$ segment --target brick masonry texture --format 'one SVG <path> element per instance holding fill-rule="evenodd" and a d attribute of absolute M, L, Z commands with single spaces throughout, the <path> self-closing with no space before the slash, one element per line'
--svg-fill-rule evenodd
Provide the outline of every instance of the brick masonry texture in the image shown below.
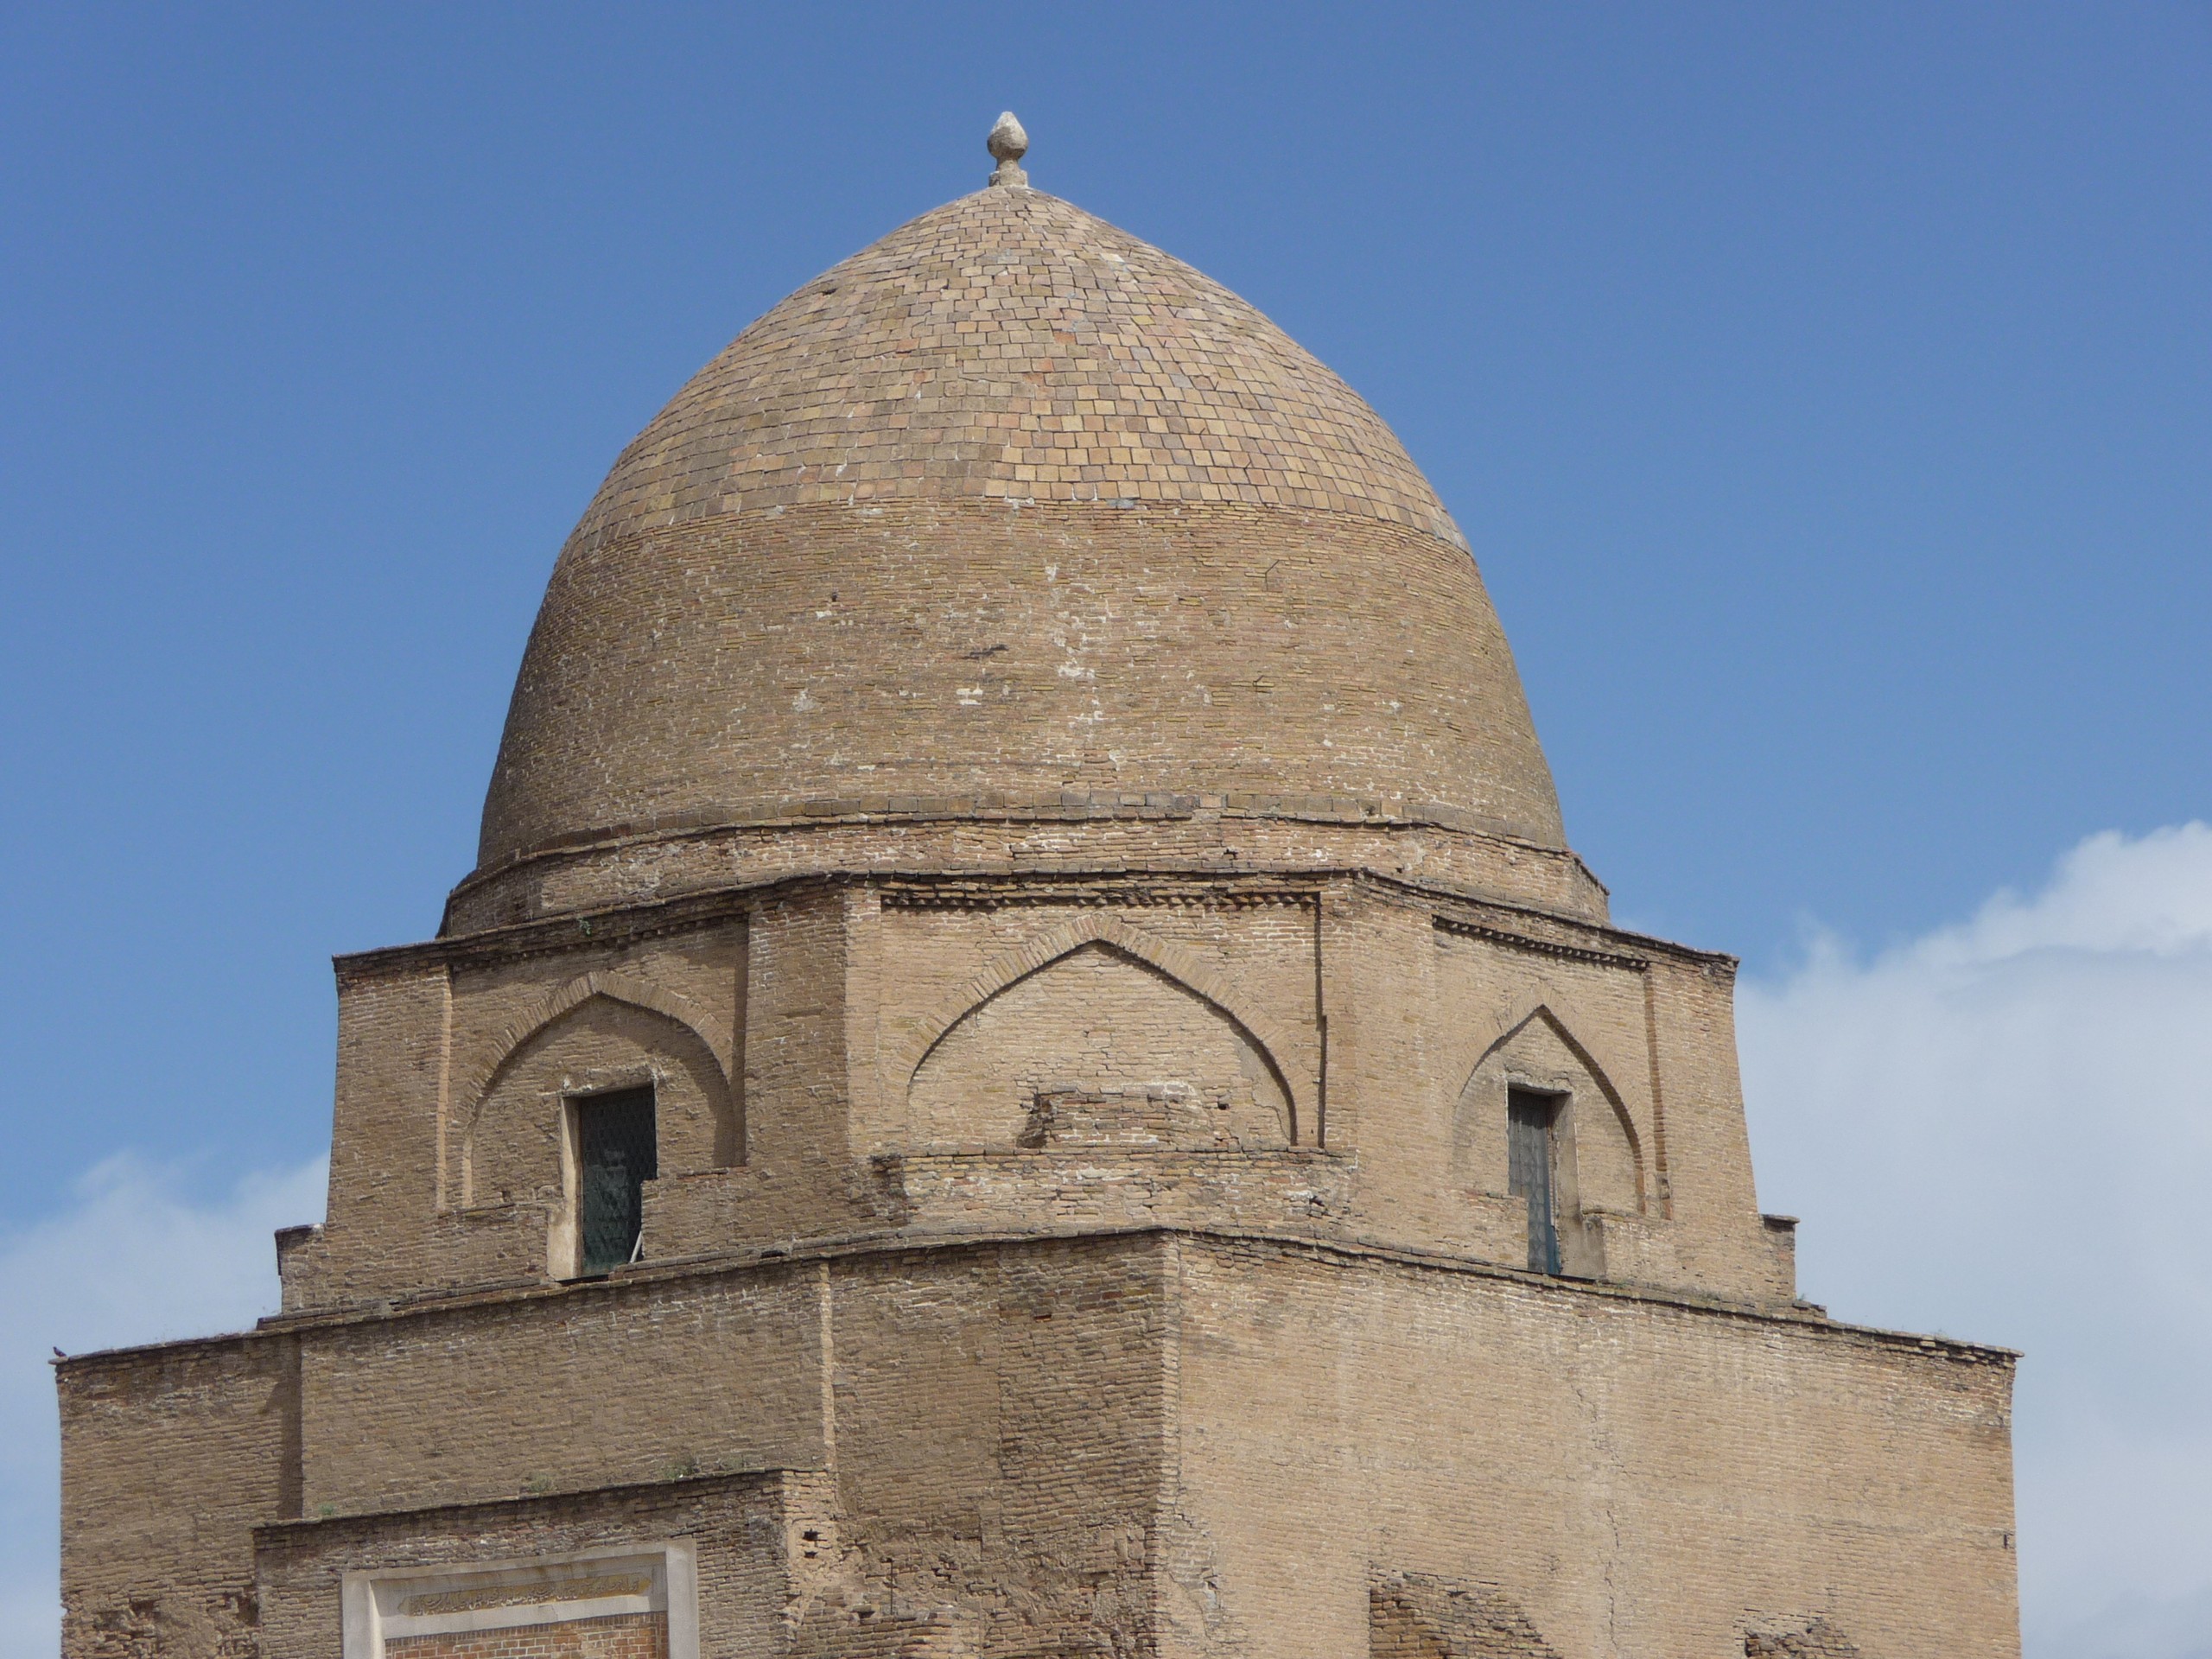
<path fill-rule="evenodd" d="M 1746 1637 L 1745 1646 L 1745 1659 L 1857 1659 L 1859 1649 L 1824 1619 L 1817 1619 L 1802 1630 L 1788 1630 L 1777 1633 L 1753 1633 Z"/>
<path fill-rule="evenodd" d="M 1444 807 L 1548 848 L 1563 844 L 1556 800 L 1504 639 L 1461 536 L 1394 435 L 1355 393 L 1246 303 L 1160 251 L 1041 192 L 992 189 L 923 216 L 803 289 L 739 336 L 625 451 L 563 552 L 524 664 L 485 815 L 483 866 L 584 836 L 709 824 L 835 799 L 1237 793 Z"/>
<path fill-rule="evenodd" d="M 394 1659 L 668 1659 L 668 1631 L 665 1614 L 632 1614 L 474 1632 L 395 1638 L 385 1644 Z"/>
<path fill-rule="evenodd" d="M 257 1415 L 282 1418 L 286 1379 L 359 1362 L 365 1341 L 388 1345 L 375 1421 L 307 1412 L 264 1504 L 300 1493 L 298 1520 L 269 1515 L 238 1555 L 211 1552 L 193 1590 L 258 1616 L 238 1628 L 261 1651 L 327 1656 L 340 1569 L 499 1559 L 683 1535 L 699 1548 L 705 1650 L 836 1650 L 869 1626 L 975 1653 L 1355 1651 L 1374 1629 L 1380 1576 L 1447 1580 L 1479 1588 L 1493 1637 L 1533 1632 L 1559 1654 L 1738 1651 L 1753 1636 L 1850 1631 L 1863 1652 L 1997 1653 L 2009 1642 L 2008 1358 L 1901 1337 L 1369 1250 L 1173 1230 L 927 1247 L 874 1246 L 613 1285 L 593 1292 L 610 1314 L 576 1325 L 574 1294 L 509 1302 L 477 1338 L 522 1375 L 546 1381 L 531 1344 L 554 1343 L 580 1377 L 624 1379 L 589 1432 L 550 1431 L 543 1417 L 473 1402 L 493 1389 L 423 1370 L 408 1357 L 456 1327 L 454 1311 L 310 1323 L 215 1344 L 227 1354 L 298 1346 L 274 1409 L 233 1419 L 248 1451 Z M 162 1650 L 114 1635 L 136 1599 L 174 1601 L 197 1518 L 116 1491 L 103 1465 L 75 1483 L 66 1519 L 73 1652 Z M 744 1363 L 749 1381 L 779 1371 L 816 1403 L 805 1446 L 766 1449 L 743 1409 L 680 1409 L 658 1378 L 731 1363 L 715 1311 L 735 1298 L 810 1290 L 819 1343 Z M 69 1374 L 63 1401 L 73 1438 L 85 1440 L 95 1387 L 133 1361 L 98 1361 Z M 191 1440 L 140 1440 L 135 1450 L 171 1479 L 211 1465 Z M 195 1389 L 179 1370 L 131 1380 L 140 1413 Z"/>
<path fill-rule="evenodd" d="M 1247 303 L 1179 261 L 1044 191 L 984 189 L 918 217 L 802 288 L 747 329 L 692 381 L 624 452 L 578 527 L 583 543 L 728 512 L 912 499 L 1260 505 L 1345 512 L 1459 540 L 1430 486 L 1385 425 L 1344 383 Z"/>
<path fill-rule="evenodd" d="M 1370 1659 L 1549 1659 L 1557 1656 L 1510 1597 L 1486 1586 L 1455 1583 L 1424 1575 L 1400 1575 L 1370 1590 L 1369 1647 Z"/>
<path fill-rule="evenodd" d="M 1510 652 L 1471 557 L 1441 538 L 1358 517 L 1245 506 L 1029 508 L 923 499 L 718 518 L 568 550 L 556 570 L 525 656 L 486 809 L 482 862 L 623 832 L 681 830 L 877 798 L 887 811 L 997 793 L 1034 804 L 1102 794 L 1359 803 L 1401 817 L 1447 816 L 1546 848 L 1562 844 L 1556 804 Z"/>
<path fill-rule="evenodd" d="M 798 874 L 896 874 L 910 871 L 1050 876 L 1131 870 L 1223 877 L 1340 868 L 1389 871 L 1467 894 L 1592 922 L 1607 919 L 1607 893 L 1573 853 L 1446 826 L 1444 809 L 1423 806 L 1423 821 L 1387 819 L 1375 802 L 1241 794 L 1065 795 L 1030 803 L 1002 792 L 893 806 L 888 796 L 800 804 L 810 816 L 677 833 L 614 837 L 587 847 L 545 853 L 471 876 L 448 897 L 443 935 L 460 938 L 551 918 L 629 909 L 643 899 L 669 901 Z"/>
<path fill-rule="evenodd" d="M 62 1361 L 64 1653 L 71 1659 L 378 1659 L 373 1630 L 340 1618 L 346 1576 L 689 1551 L 699 1653 L 721 1659 L 1630 1659 L 2016 1655 L 2008 1352 L 1842 1325 L 1796 1295 L 1793 1221 L 1759 1213 L 1736 1063 L 1732 960 L 1612 927 L 1603 888 L 1568 849 L 1510 655 L 1458 531 L 1373 411 L 1240 300 L 1064 202 L 1004 187 L 925 216 L 793 296 L 716 359 L 624 454 L 563 555 L 528 652 L 486 811 L 482 866 L 451 893 L 436 939 L 342 958 L 328 1216 L 277 1237 L 283 1308 L 252 1332 Z M 650 1087 L 658 1150 L 633 1263 L 580 1277 L 578 1101 Z M 690 1659 L 691 1606 L 388 1643 L 410 1659 Z M 1508 1175 L 1512 1090 L 1546 1096 L 1560 1273 L 1531 1270 L 1528 1202 Z"/>
<path fill-rule="evenodd" d="M 287 1310 L 542 1283 L 562 1274 L 570 1204 L 561 1158 L 563 1100 L 580 1090 L 654 1083 L 662 1116 L 660 1175 L 645 1201 L 647 1259 L 679 1261 L 804 1235 L 961 1232 L 1223 1219 L 1519 1265 L 1526 1248 L 1525 1204 L 1506 1190 L 1505 1093 L 1515 1084 L 1557 1092 L 1572 1272 L 1783 1306 L 1794 1294 L 1787 1243 L 1757 1212 L 1730 1027 L 1732 963 L 1604 928 L 1465 901 L 1396 880 L 1341 873 L 1294 878 L 921 879 L 785 882 L 729 895 L 724 909 L 684 918 L 540 925 L 493 945 L 467 939 L 354 960 L 343 976 L 333 1199 L 327 1227 L 287 1253 Z M 1166 1112 L 1150 1130 L 1112 1120 Z"/>
<path fill-rule="evenodd" d="M 645 1541 L 686 1540 L 696 1554 L 701 1652 L 760 1659 L 781 1650 L 785 1611 L 810 1586 L 799 1535 L 811 1529 L 821 1498 L 810 1477 L 706 1475 L 677 1472 L 647 1485 L 544 1495 L 508 1495 L 482 1502 L 361 1516 L 272 1520 L 254 1532 L 250 1547 L 257 1621 L 251 1634 L 259 1651 L 310 1659 L 340 1659 L 339 1600 L 343 1573 L 509 1560 Z"/>
<path fill-rule="evenodd" d="M 1999 1654 L 2013 1651 L 2008 1363 L 1980 1354 L 1556 1287 L 1339 1259 L 1277 1243 L 1194 1241 L 1177 1247 L 1182 1332 L 1176 1382 L 1183 1503 L 1166 1571 L 1188 1586 L 1267 1584 L 1269 1594 L 1181 1603 L 1189 1619 L 1233 1623 L 1246 1651 L 1351 1652 L 1363 1641 L 1370 1570 L 1479 1581 L 1501 1591 L 1560 1654 L 1721 1654 L 1742 1649 L 1745 1630 L 1825 1616 L 1872 1653 Z"/>

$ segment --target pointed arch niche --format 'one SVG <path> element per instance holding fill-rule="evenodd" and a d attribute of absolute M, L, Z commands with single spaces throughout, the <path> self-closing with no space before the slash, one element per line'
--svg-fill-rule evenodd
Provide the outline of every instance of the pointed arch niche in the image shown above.
<path fill-rule="evenodd" d="M 1186 950 L 1102 918 L 1053 929 L 995 963 L 915 1028 L 906 1051 L 908 1131 L 917 1149 L 1027 1148 L 1084 1146 L 1198 1151 L 1274 1149 L 1297 1143 L 1297 1102 L 1267 1040 L 1235 988 Z"/>
<path fill-rule="evenodd" d="M 1645 1214 L 1648 1184 L 1643 1148 L 1619 1092 L 1588 1051 L 1550 1007 L 1541 1004 L 1509 1027 L 1481 1056 L 1460 1089 L 1453 1120 L 1454 1175 L 1461 1185 L 1502 1196 L 1509 1187 L 1509 1100 L 1516 1090 L 1556 1101 L 1554 1126 L 1561 1220 L 1600 1212 L 1631 1216 Z"/>
<path fill-rule="evenodd" d="M 744 1125 L 722 1065 L 689 1003 L 656 987 L 606 974 L 571 981 L 544 996 L 508 1030 L 500 1053 L 462 1096 L 469 1103 L 459 1122 L 459 1200 L 463 1208 L 563 1201 L 564 1103 L 576 1096 L 652 1084 L 660 1175 L 695 1173 L 742 1162 Z"/>

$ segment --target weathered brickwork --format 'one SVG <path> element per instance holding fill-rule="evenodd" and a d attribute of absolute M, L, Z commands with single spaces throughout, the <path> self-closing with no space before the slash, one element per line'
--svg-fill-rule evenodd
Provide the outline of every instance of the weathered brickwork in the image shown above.
<path fill-rule="evenodd" d="M 594 546 L 641 523 L 657 526 L 728 513 L 918 498 L 1027 503 L 1141 502 L 1192 507 L 1226 500 L 1257 506 L 1351 512 L 1459 540 L 1430 486 L 1381 420 L 1350 388 L 1246 302 L 1160 251 L 1041 190 L 981 190 L 922 215 L 808 283 L 755 322 L 685 387 L 626 451 L 577 527 L 576 543 Z"/>
<path fill-rule="evenodd" d="M 1665 1300 L 1262 1242 L 1192 1240 L 1179 1244 L 1182 1342 L 1177 1370 L 1180 1537 L 1166 1569 L 1182 1583 L 1210 1586 L 1205 1617 L 1234 1628 L 1252 1652 L 1319 1656 L 1357 1649 L 1372 1571 L 1474 1580 L 1503 1591 L 1562 1655 L 1740 1652 L 1751 1609 L 1772 1610 L 1758 1629 L 1823 1609 L 1872 1654 L 2013 1653 L 2009 1356 L 1840 1329 L 1816 1319 L 1720 1313 Z"/>
<path fill-rule="evenodd" d="M 257 1336 L 172 1344 L 61 1367 L 64 1651 L 103 1659 L 168 1653 L 244 1659 L 256 1652 L 257 1609 L 251 1571 L 252 1528 L 298 1508 L 297 1345 L 288 1338 Z"/>
<path fill-rule="evenodd" d="M 1378 802 L 1357 798 L 1107 790 L 1061 791 L 1037 800 L 1007 790 L 899 804 L 873 795 L 798 803 L 793 817 L 764 808 L 751 823 L 686 831 L 616 835 L 486 868 L 466 879 L 448 898 L 442 937 L 467 936 L 579 912 L 601 915 L 645 899 L 674 899 L 798 875 L 962 872 L 978 876 L 1086 876 L 1102 870 L 1136 870 L 1226 879 L 1247 873 L 1306 874 L 1321 868 L 1363 868 L 1419 878 L 1444 889 L 1600 924 L 1607 918 L 1607 892 L 1574 854 L 1474 830 L 1450 809 L 1423 806 L 1420 818 L 1392 815 Z"/>
<path fill-rule="evenodd" d="M 278 1236 L 283 1310 L 251 1333 L 62 1362 L 65 1655 L 79 1659 L 1249 1659 L 2016 1656 L 2007 1353 L 1840 1325 L 1796 1297 L 1793 1222 L 1758 1211 L 1733 1044 L 1732 960 L 1612 928 L 1604 890 L 1567 848 L 1512 660 L 1464 542 L 1389 429 L 1334 377 L 1217 284 L 1064 204 L 1009 184 L 924 217 L 800 291 L 720 356 L 624 455 L 560 559 L 523 669 L 486 813 L 481 867 L 452 893 L 437 939 L 343 959 L 328 1219 Z M 593 1152 L 594 1096 L 650 1090 L 651 1151 Z M 1515 1094 L 1550 1103 L 1509 1141 Z"/>
<path fill-rule="evenodd" d="M 1084 1650 L 1343 1652 L 1367 1613 L 1370 1568 L 1471 1574 L 1502 1589 L 1559 1652 L 1714 1651 L 1664 1643 L 1745 1639 L 1745 1607 L 1840 1607 L 1871 1652 L 2002 1652 L 2010 1624 L 2009 1359 L 1987 1351 L 1853 1332 L 1812 1316 L 1744 1313 L 1387 1255 L 1155 1232 L 955 1247 L 871 1249 L 736 1270 L 693 1270 L 500 1305 L 499 1325 L 449 1314 L 299 1324 L 232 1346 L 303 1351 L 297 1377 L 229 1422 L 233 1445 L 146 1446 L 173 1471 L 259 1451 L 268 1474 L 245 1506 L 274 1522 L 289 1479 L 306 1516 L 274 1536 L 332 1541 L 334 1565 L 373 1565 L 347 1537 L 408 1540 L 454 1504 L 531 1505 L 533 1488 L 598 1500 L 604 1522 L 588 1535 L 514 1522 L 543 1549 L 653 1536 L 647 1508 L 720 1466 L 833 1470 L 834 1492 L 795 1502 L 837 1585 L 836 1619 L 936 1621 L 976 1652 L 1025 1653 L 1042 1625 Z M 78 1459 L 68 1518 L 73 1650 L 127 1652 L 135 1571 L 78 1573 L 75 1563 L 165 1561 L 156 1605 L 173 1628 L 178 1546 L 134 1529 L 166 1507 L 139 1494 L 117 1437 L 198 1401 L 199 1384 L 121 1355 L 65 1368 L 65 1421 Z M 776 1300 L 808 1285 L 815 1346 L 790 1352 L 719 1334 L 732 1301 Z M 249 1556 L 215 1548 L 188 1608 L 254 1605 Z M 632 1364 L 595 1361 L 574 1321 L 580 1294 L 609 1309 L 596 1328 L 637 1332 Z M 472 1523 L 430 1554 L 394 1543 L 377 1561 L 498 1558 Z M 302 1388 L 301 1477 L 286 1475 L 283 1387 Z M 376 1393 L 341 1401 L 324 1379 L 342 1374 Z M 468 1368 L 480 1363 L 528 1376 L 528 1390 Z M 803 1416 L 813 1425 L 771 1434 L 776 1409 Z M 727 1403 L 683 1402 L 711 1378 Z"/>
<path fill-rule="evenodd" d="M 525 930 L 494 966 L 474 939 L 353 959 L 341 995 L 379 1034 L 404 1013 L 416 1026 L 341 1074 L 337 1135 L 346 1168 L 368 1171 L 321 1236 L 289 1251 L 288 1309 L 560 1278 L 573 1255 L 563 1103 L 588 1090 L 652 1081 L 661 1099 L 662 1172 L 645 1199 L 648 1258 L 680 1260 L 796 1236 L 1001 1230 L 1026 1226 L 1225 1220 L 1520 1264 L 1528 1221 L 1505 1171 L 1505 1092 L 1510 1085 L 1551 1090 L 1560 1100 L 1558 1181 L 1570 1274 L 1777 1304 L 1794 1294 L 1788 1236 L 1761 1222 L 1753 1195 L 1732 1046 L 1729 962 L 1600 927 L 1474 903 L 1402 880 L 1337 873 L 1220 881 L 1141 876 L 804 880 L 725 895 L 747 908 L 610 944 L 572 921 Z M 405 1160 L 448 1203 L 396 1202 L 373 1148 L 404 1136 L 416 1143 Z"/>
<path fill-rule="evenodd" d="M 1426 1575 L 1400 1575 L 1373 1587 L 1370 1592 L 1369 1659 L 1557 1659 L 1557 1655 L 1510 1598 L 1486 1586 L 1451 1582 Z"/>
<path fill-rule="evenodd" d="M 614 1616 L 461 1634 L 458 1633 L 392 1638 L 385 1646 L 391 1659 L 668 1659 L 668 1631 L 665 1614 L 649 1613 Z"/>
<path fill-rule="evenodd" d="M 338 1518 L 273 1522 L 257 1529 L 247 1563 L 257 1606 L 259 1651 L 291 1659 L 343 1659 L 340 1613 L 344 1576 L 562 1555 L 608 1547 L 682 1541 L 696 1559 L 697 1651 L 736 1659 L 766 1659 L 786 1650 L 785 1622 L 795 1602 L 821 1593 L 820 1562 L 806 1558 L 805 1533 L 823 1534 L 823 1498 L 813 1477 L 678 1475 L 648 1484 Z"/>
<path fill-rule="evenodd" d="M 526 656 L 486 814 L 484 866 L 588 833 L 731 822 L 762 801 L 879 795 L 912 801 L 991 790 L 1243 791 L 1449 804 L 1545 847 L 1562 843 L 1555 798 L 1504 639 L 1458 531 L 1389 429 L 1348 388 L 1248 306 L 1179 262 L 1039 192 L 985 191 L 923 217 L 791 296 L 707 367 L 623 455 L 564 551 Z"/>
<path fill-rule="evenodd" d="M 1818 1618 L 1802 1630 L 1747 1635 L 1744 1649 L 1747 1659 L 1858 1659 L 1859 1649 L 1826 1620 Z"/>
<path fill-rule="evenodd" d="M 1022 509 L 938 503 L 801 509 L 757 523 L 741 517 L 617 541 L 564 560 L 534 633 L 486 821 L 485 865 L 564 842 L 642 830 L 694 830 L 739 820 L 747 810 L 791 817 L 800 802 L 880 798 L 887 811 L 999 790 L 1056 804 L 1065 791 L 1334 798 L 1420 820 L 1432 804 L 1457 809 L 1469 826 L 1554 848 L 1561 841 L 1548 776 L 1527 723 L 1516 674 L 1471 561 L 1450 542 L 1338 514 L 1296 515 L 1241 507 Z M 837 732 L 870 733 L 867 748 L 822 740 Z M 620 697 L 583 695 L 601 683 L 623 687 Z M 742 607 L 719 600 L 741 580 Z"/>
<path fill-rule="evenodd" d="M 776 1267 L 705 1286 L 639 1285 L 631 1294 L 591 1294 L 473 1304 L 422 1312 L 406 1319 L 344 1323 L 300 1337 L 302 1512 L 314 1516 L 480 1500 L 530 1490 L 568 1490 L 648 1480 L 671 1471 L 702 1468 L 822 1468 L 827 1460 L 821 1386 L 823 1290 L 818 1273 Z M 684 1363 L 665 1363 L 677 1340 Z"/>

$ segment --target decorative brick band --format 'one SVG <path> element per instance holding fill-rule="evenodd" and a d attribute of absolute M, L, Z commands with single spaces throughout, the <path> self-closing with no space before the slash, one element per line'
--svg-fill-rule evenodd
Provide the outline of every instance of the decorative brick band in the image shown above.
<path fill-rule="evenodd" d="M 1514 834 L 1497 818 L 1439 802 L 1382 802 L 1357 797 L 1249 791 L 1198 792 L 1062 790 L 1038 795 L 995 790 L 961 795 L 875 794 L 770 801 L 710 817 L 694 813 L 604 825 L 547 842 L 473 872 L 454 888 L 459 894 L 505 873 L 537 861 L 645 842 L 706 836 L 733 830 L 806 830 L 829 823 L 1052 822 L 1226 818 L 1265 818 L 1390 829 L 1435 828 L 1498 840 L 1539 856 L 1581 863 L 1572 849 L 1541 845 Z"/>
<path fill-rule="evenodd" d="M 1433 925 L 1438 931 L 1480 940 L 1524 951 L 1641 973 L 1649 970 L 1649 958 L 1573 945 L 1500 929 L 1440 914 L 1433 917 Z"/>

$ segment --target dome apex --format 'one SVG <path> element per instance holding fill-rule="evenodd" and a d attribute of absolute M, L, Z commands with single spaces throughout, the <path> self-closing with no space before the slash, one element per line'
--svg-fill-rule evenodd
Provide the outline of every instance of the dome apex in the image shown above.
<path fill-rule="evenodd" d="M 998 165 L 988 182 L 996 187 L 1027 188 L 1027 174 L 1018 165 L 1028 149 L 1028 138 L 1024 128 L 1011 111 L 1002 111 L 987 137 L 987 149 Z"/>
<path fill-rule="evenodd" d="M 986 188 L 916 219 L 804 286 L 752 325 L 699 373 L 625 451 L 578 529 L 587 540 L 710 517 L 827 502 L 860 505 L 924 496 L 1013 502 L 1224 503 L 1358 513 L 1465 543 L 1433 491 L 1387 426 L 1347 385 L 1247 302 L 1188 266 L 1065 201 L 1034 189 Z"/>

